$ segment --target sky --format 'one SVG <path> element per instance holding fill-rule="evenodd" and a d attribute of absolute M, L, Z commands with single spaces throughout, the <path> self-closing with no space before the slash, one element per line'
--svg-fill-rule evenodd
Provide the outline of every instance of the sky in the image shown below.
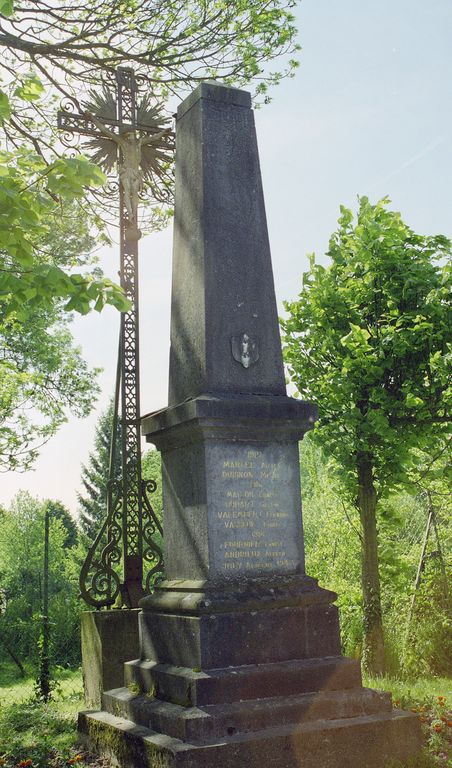
<path fill-rule="evenodd" d="M 255 112 L 278 308 L 283 313 L 282 301 L 296 298 L 300 290 L 302 274 L 308 267 L 307 254 L 314 252 L 324 264 L 329 237 L 335 229 L 341 203 L 356 210 L 358 195 L 367 195 L 373 203 L 387 194 L 408 225 L 421 234 L 452 234 L 452 1 L 444 0 L 302 0 L 296 11 L 302 49 L 297 77 L 285 80 L 274 91 L 271 104 Z M 0 504 L 6 505 L 20 489 L 42 498 L 60 499 L 76 517 L 82 463 L 86 463 L 92 450 L 96 423 L 114 391 L 119 316 L 109 307 L 100 316 L 97 312 L 73 322 L 73 333 L 89 364 L 104 369 L 99 379 L 102 393 L 90 417 L 83 420 L 71 419 L 43 449 L 33 471 L 1 475 Z M 143 414 L 167 405 L 172 235 L 171 228 L 140 240 L 141 401 Z M 119 254 L 111 249 L 101 252 L 104 272 L 116 279 Z"/>

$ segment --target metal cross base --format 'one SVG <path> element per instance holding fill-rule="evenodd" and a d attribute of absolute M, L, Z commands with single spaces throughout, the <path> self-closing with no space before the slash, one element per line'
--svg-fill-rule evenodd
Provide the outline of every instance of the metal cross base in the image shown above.
<path fill-rule="evenodd" d="M 122 581 L 120 575 L 120 564 L 123 556 L 122 547 L 123 537 L 122 514 L 122 481 L 110 481 L 108 490 L 112 498 L 112 503 L 105 520 L 95 540 L 89 550 L 80 573 L 81 596 L 90 605 L 97 608 L 110 607 L 116 604 L 129 608 L 136 607 L 141 598 L 152 591 L 152 578 L 163 570 L 162 552 L 154 539 L 157 533 L 162 534 L 161 526 L 149 500 L 149 493 L 156 491 L 156 483 L 152 480 L 141 480 L 142 536 L 141 555 L 124 555 L 124 572 L 128 576 Z M 143 588 L 143 561 L 150 565 Z"/>

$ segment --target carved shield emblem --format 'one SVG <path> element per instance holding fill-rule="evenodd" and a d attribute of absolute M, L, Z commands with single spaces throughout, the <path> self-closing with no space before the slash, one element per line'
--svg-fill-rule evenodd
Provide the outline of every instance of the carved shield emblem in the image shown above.
<path fill-rule="evenodd" d="M 258 338 L 250 336 L 245 332 L 237 336 L 231 337 L 232 357 L 238 362 L 243 365 L 244 368 L 248 368 L 259 359 Z"/>

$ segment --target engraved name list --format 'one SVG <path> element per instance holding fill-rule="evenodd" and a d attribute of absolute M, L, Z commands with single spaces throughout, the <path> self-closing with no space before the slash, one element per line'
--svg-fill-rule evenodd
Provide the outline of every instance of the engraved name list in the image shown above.
<path fill-rule="evenodd" d="M 238 450 L 236 445 L 230 452 L 223 445 L 222 456 L 217 465 L 218 484 L 221 489 L 215 504 L 213 523 L 216 533 L 217 549 L 216 568 L 233 576 L 235 572 L 296 571 L 299 561 L 296 530 L 301 522 L 297 520 L 297 511 L 293 502 L 293 493 L 288 485 L 291 461 L 287 461 L 286 446 L 258 448 L 245 446 Z"/>

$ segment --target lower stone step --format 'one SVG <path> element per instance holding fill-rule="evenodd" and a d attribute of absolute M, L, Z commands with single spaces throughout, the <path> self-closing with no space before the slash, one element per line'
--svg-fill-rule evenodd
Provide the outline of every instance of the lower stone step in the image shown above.
<path fill-rule="evenodd" d="M 260 699 L 200 707 L 184 707 L 144 695 L 136 695 L 126 687 L 105 692 L 102 698 L 105 711 L 181 740 L 200 744 L 204 744 L 236 734 L 263 730 L 270 727 L 297 724 L 320 719 L 325 720 L 351 718 L 391 711 L 391 694 L 362 688 L 339 691 L 329 691 L 274 698 Z"/>
<path fill-rule="evenodd" d="M 154 732 L 147 728 L 105 712 L 83 712 L 79 714 L 79 737 L 87 748 L 110 759 L 121 768 L 240 768 L 244 766 L 264 768 L 384 768 L 390 759 L 405 761 L 419 753 L 421 738 L 418 719 L 411 713 L 394 710 L 380 714 L 333 720 L 317 720 L 299 725 L 274 727 L 252 733 L 233 735 L 226 739 L 207 745 L 197 745 Z"/>
<path fill-rule="evenodd" d="M 198 670 L 150 661 L 135 660 L 125 663 L 124 670 L 125 686 L 129 685 L 144 693 L 184 706 L 198 706 L 251 699 L 293 695 L 322 690 L 340 690 L 359 687 L 361 683 L 360 665 L 358 661 L 338 656 L 327 657 L 206 670 Z"/>

